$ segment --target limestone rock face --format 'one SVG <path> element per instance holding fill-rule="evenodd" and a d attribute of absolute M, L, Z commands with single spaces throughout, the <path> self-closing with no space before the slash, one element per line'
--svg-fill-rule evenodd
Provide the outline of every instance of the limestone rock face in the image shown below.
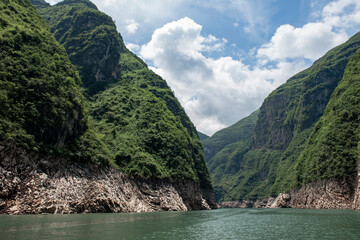
<path fill-rule="evenodd" d="M 45 156 L 14 147 L 11 143 L 2 143 L 0 147 L 0 214 L 45 214 L 113 212 L 140 212 L 163 211 L 184 211 L 198 209 L 208 209 L 216 207 L 215 202 L 206 200 L 206 193 L 202 193 L 198 185 L 190 181 L 176 182 L 130 178 L 125 177 L 118 171 L 109 167 L 99 166 L 87 163 L 75 163 L 62 158 Z"/>
<path fill-rule="evenodd" d="M 300 208 L 323 209 L 351 209 L 360 210 L 360 161 L 358 164 L 358 176 L 353 176 L 329 179 L 303 185 L 302 187 L 292 190 L 288 193 L 281 193 L 275 198 L 271 197 L 266 199 L 234 201 L 226 201 L 219 204 L 223 207 L 234 208 Z"/>
<path fill-rule="evenodd" d="M 354 200 L 355 181 L 354 177 L 345 177 L 343 178 L 335 178 L 326 180 L 322 180 L 314 183 L 310 183 L 305 185 L 300 188 L 292 190 L 290 193 L 291 199 L 289 202 L 289 207 L 304 208 L 327 209 L 352 209 Z"/>

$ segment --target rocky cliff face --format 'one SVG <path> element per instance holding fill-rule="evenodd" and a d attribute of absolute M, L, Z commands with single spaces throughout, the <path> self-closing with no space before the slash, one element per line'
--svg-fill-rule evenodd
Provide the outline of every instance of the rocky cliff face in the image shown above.
<path fill-rule="evenodd" d="M 252 148 L 257 149 L 266 149 L 283 150 L 287 149 L 294 136 L 311 127 L 318 121 L 323 114 L 325 109 L 334 90 L 342 78 L 346 67 L 349 60 L 359 47 L 360 34 L 356 34 L 345 43 L 331 50 L 321 58 L 314 62 L 313 66 L 299 73 L 291 78 L 284 84 L 274 91 L 265 99 L 263 104 L 260 109 L 259 119 L 255 127 L 252 144 Z"/>
<path fill-rule="evenodd" d="M 62 158 L 50 156 L 44 156 L 36 152 L 30 152 L 14 146 L 12 142 L 1 142 L 0 147 L 0 191 L 0 213 L 5 214 L 77 213 L 96 212 L 138 212 L 161 211 L 182 211 L 198 209 L 208 209 L 216 207 L 211 192 L 206 193 L 201 191 L 199 186 L 193 182 L 179 181 L 175 183 L 169 181 L 151 180 L 126 177 L 116 170 L 111 168 L 87 163 L 76 163 Z"/>
<path fill-rule="evenodd" d="M 123 47 L 121 36 L 117 33 L 115 24 L 110 17 L 98 11 L 96 6 L 89 1 L 85 0 L 78 1 L 68 0 L 61 2 L 54 6 L 49 6 L 39 5 L 35 0 L 30 1 L 36 6 L 48 24 L 57 41 L 65 47 L 71 61 L 78 69 L 83 83 L 85 87 L 90 88 L 95 87 L 120 77 L 120 69 L 118 65 L 120 58 L 120 52 Z"/>
<path fill-rule="evenodd" d="M 357 33 L 345 43 L 331 50 L 318 60 L 309 68 L 297 74 L 271 93 L 264 101 L 252 132 L 248 138 L 250 142 L 246 144 L 236 144 L 231 141 L 227 142 L 227 146 L 207 160 L 214 182 L 216 199 L 223 201 L 262 199 L 284 192 L 288 192 L 294 187 L 323 179 L 329 179 L 350 176 L 354 176 L 356 172 L 356 160 L 358 156 L 360 111 L 359 84 L 359 71 L 360 55 L 358 51 L 360 44 L 360 33 Z M 215 133 L 211 138 L 204 140 L 205 156 L 209 156 L 209 146 L 206 142 L 213 141 L 213 150 L 227 140 L 232 140 L 227 132 L 214 142 Z"/>
<path fill-rule="evenodd" d="M 355 197 L 355 189 L 357 188 L 356 184 L 357 185 L 355 177 L 345 177 L 341 178 L 336 178 L 318 181 L 318 182 L 306 184 L 299 188 L 291 190 L 290 195 L 290 199 L 286 202 L 289 204 L 284 204 L 280 194 L 280 196 L 278 203 L 276 203 L 271 207 L 281 207 L 283 204 L 285 207 L 302 208 L 329 209 L 352 209 Z"/>
<path fill-rule="evenodd" d="M 293 189 L 288 193 L 281 193 L 275 198 L 272 197 L 265 199 L 234 201 L 226 201 L 220 204 L 222 207 L 237 208 L 301 208 L 324 209 L 351 209 L 360 210 L 360 161 L 358 164 L 358 172 L 357 176 L 352 176 L 328 179 L 306 184 L 299 188 Z"/>

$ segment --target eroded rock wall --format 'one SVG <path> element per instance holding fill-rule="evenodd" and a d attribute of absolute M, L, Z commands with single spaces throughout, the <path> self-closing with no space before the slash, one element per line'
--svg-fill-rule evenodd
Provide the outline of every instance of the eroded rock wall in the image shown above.
<path fill-rule="evenodd" d="M 192 182 L 173 182 L 161 180 L 152 180 L 128 178 L 124 176 L 118 171 L 109 167 L 99 166 L 87 163 L 75 163 L 63 158 L 45 156 L 16 147 L 11 143 L 0 143 L 0 214 L 30 214 L 53 213 L 122 212 L 178 211 L 184 211 L 198 209 L 209 209 L 217 206 L 211 197 L 211 193 L 203 193 L 198 185 Z"/>
<path fill-rule="evenodd" d="M 275 198 L 253 200 L 229 201 L 221 203 L 222 207 L 254 208 L 299 208 L 322 209 L 353 209 L 360 210 L 360 170 L 357 176 L 353 176 L 329 179 L 307 184 L 299 188 L 291 190 L 290 193 L 281 193 Z"/>

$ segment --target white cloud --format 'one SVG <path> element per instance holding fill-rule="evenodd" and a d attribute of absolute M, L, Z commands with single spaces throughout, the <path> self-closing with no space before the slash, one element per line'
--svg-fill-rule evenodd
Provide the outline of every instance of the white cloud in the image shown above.
<path fill-rule="evenodd" d="M 300 28 L 295 28 L 290 25 L 283 25 L 279 27 L 269 43 L 263 45 L 258 51 L 258 57 L 265 57 L 271 60 L 291 58 L 307 58 L 313 60 L 315 60 L 321 56 L 331 48 L 344 42 L 349 37 L 344 33 L 335 33 L 332 28 L 333 27 L 321 22 L 316 23 L 309 23 Z"/>
<path fill-rule="evenodd" d="M 311 22 L 299 28 L 296 28 L 290 25 L 283 25 L 278 28 L 269 43 L 263 45 L 257 52 L 258 56 L 268 59 L 273 60 L 292 58 L 305 58 L 315 60 L 323 55 L 330 49 L 346 41 L 349 37 L 346 30 L 353 28 L 358 30 L 360 21 L 360 1 L 356 0 L 339 0 L 331 2 L 322 9 L 321 14 L 317 14 L 321 18 L 315 22 Z"/>
<path fill-rule="evenodd" d="M 131 43 L 127 43 L 129 44 L 126 44 L 126 46 L 130 51 L 134 52 L 138 52 L 140 50 L 140 46 L 136 44 Z"/>
<path fill-rule="evenodd" d="M 166 79 L 190 117 L 200 131 L 210 134 L 241 119 L 260 106 L 263 100 L 269 92 L 305 66 L 304 62 L 295 62 L 289 63 L 281 62 L 271 69 L 251 68 L 240 61 L 235 60 L 230 57 L 223 57 L 216 59 L 207 58 L 201 53 L 207 49 L 207 44 L 222 41 L 213 36 L 201 36 L 202 27 L 189 18 L 184 18 L 167 24 L 160 28 L 155 30 L 150 42 L 142 46 L 140 53 L 144 59 L 151 60 L 154 64 L 153 70 Z"/>
<path fill-rule="evenodd" d="M 296 27 L 289 25 L 283 25 L 278 28 L 268 43 L 253 48 L 247 52 L 237 48 L 239 44 L 231 43 L 217 35 L 202 35 L 202 26 L 183 16 L 209 8 L 220 14 L 226 15 L 231 20 L 228 24 L 233 24 L 238 30 L 247 32 L 255 43 L 269 33 L 268 25 L 272 14 L 272 1 L 258 0 L 249 1 L 245 0 L 174 0 L 170 1 L 162 0 L 134 0 L 130 1 L 122 0 L 93 0 L 100 10 L 112 16 L 116 22 L 119 30 L 127 41 L 132 41 L 126 46 L 132 51 L 139 52 L 144 59 L 149 60 L 152 69 L 166 79 L 190 117 L 200 131 L 210 134 L 239 120 L 258 108 L 266 96 L 275 88 L 284 82 L 291 76 L 308 66 L 309 60 L 315 60 L 333 47 L 343 42 L 360 27 L 360 0 L 337 0 L 327 4 L 330 0 L 310 0 L 313 8 L 312 22 Z M 209 58 L 209 52 L 217 51 L 217 56 L 225 49 L 230 46 L 238 52 L 243 59 L 255 59 L 254 64 L 250 66 L 239 60 L 229 57 Z M 47 0 L 53 4 L 58 0 Z M 149 42 L 147 38 L 152 34 L 152 38 Z M 145 40 L 149 43 L 140 46 Z M 171 22 L 174 18 L 180 20 Z"/>
<path fill-rule="evenodd" d="M 52 5 L 53 5 L 63 0 L 46 0 L 46 2 L 47 2 Z"/>
<path fill-rule="evenodd" d="M 138 31 L 139 24 L 140 23 L 138 23 L 133 19 L 129 20 L 126 21 L 127 24 L 125 28 L 126 28 L 128 34 L 132 34 L 136 33 L 137 29 Z"/>

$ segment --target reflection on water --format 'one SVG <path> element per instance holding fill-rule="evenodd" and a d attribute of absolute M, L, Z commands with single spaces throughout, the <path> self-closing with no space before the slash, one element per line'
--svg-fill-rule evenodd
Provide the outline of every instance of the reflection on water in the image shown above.
<path fill-rule="evenodd" d="M 311 210 L 289 209 L 219 209 L 221 210 L 182 212 L 134 213 L 106 214 L 51 215 L 15 216 L 0 216 L 0 239 L 360 239 L 360 213 L 355 211 L 339 210 Z"/>

